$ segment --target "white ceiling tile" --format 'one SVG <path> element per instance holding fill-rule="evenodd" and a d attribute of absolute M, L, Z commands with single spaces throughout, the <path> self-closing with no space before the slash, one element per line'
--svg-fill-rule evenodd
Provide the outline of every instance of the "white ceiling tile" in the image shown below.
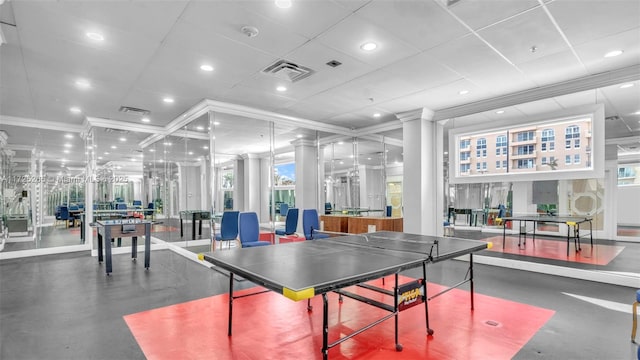
<path fill-rule="evenodd" d="M 257 49 L 277 57 L 283 56 L 305 43 L 309 39 L 289 31 L 284 27 L 260 15 L 245 11 L 240 5 L 241 2 L 201 1 L 191 2 L 180 19 L 201 29 L 204 34 L 214 33 L 250 47 Z M 259 32 L 256 37 L 249 37 L 240 30 L 245 26 L 251 26 L 257 28 Z M 225 49 L 216 48 L 223 54 Z M 198 41 L 207 40 L 205 36 Z"/>
<path fill-rule="evenodd" d="M 436 47 L 425 52 L 433 57 L 443 65 L 464 76 L 477 73 L 486 74 L 501 73 L 506 67 L 510 67 L 509 63 L 503 59 L 482 41 L 475 36 L 469 35 L 452 41 Z"/>
<path fill-rule="evenodd" d="M 604 72 L 638 64 L 640 64 L 640 47 L 637 45 L 640 44 L 640 20 L 638 20 L 639 25 L 636 29 L 609 36 L 604 38 L 584 43 L 579 46 L 575 47 L 576 52 L 591 74 Z M 605 58 L 604 55 L 613 50 L 623 50 L 624 52 L 620 55 L 615 57 Z"/>
<path fill-rule="evenodd" d="M 553 99 L 544 99 L 523 104 L 516 105 L 515 108 L 520 111 L 524 114 L 528 116 L 534 116 L 538 114 L 549 112 L 558 111 L 562 110 L 562 107 Z"/>
<path fill-rule="evenodd" d="M 395 62 L 404 58 L 418 53 L 417 49 L 409 45 L 401 39 L 393 35 L 383 28 L 376 25 L 355 15 L 352 15 L 335 26 L 329 29 L 316 39 L 322 43 L 366 63 L 377 67 L 381 67 Z M 361 49 L 360 46 L 368 42 L 374 42 L 378 45 L 375 50 L 368 52 Z"/>
<path fill-rule="evenodd" d="M 486 93 L 494 96 L 505 95 L 509 93 L 519 91 L 536 87 L 536 83 L 534 82 L 528 77 L 511 66 L 503 66 L 502 71 L 489 74 L 489 73 L 478 72 L 468 76 L 467 79 L 483 89 Z"/>
<path fill-rule="evenodd" d="M 571 0 L 558 0 L 547 4 L 548 9 L 573 46 L 622 32 L 638 28 L 640 15 L 640 1 L 634 0 L 583 0 L 579 1 Z"/>
<path fill-rule="evenodd" d="M 465 0 L 457 3 L 448 9 L 457 16 L 470 27 L 475 30 L 495 23 L 533 8 L 540 5 L 537 0 L 520 0 L 516 1 L 510 0 L 493 0 L 489 1 L 483 0 Z"/>
<path fill-rule="evenodd" d="M 314 38 L 326 29 L 337 23 L 342 19 L 348 16 L 353 11 L 331 1 L 312 1 L 293 1 L 291 7 L 287 9 L 278 8 L 273 1 L 240 1 L 240 6 L 254 14 L 267 18 L 271 21 L 280 25 L 285 28 L 290 32 L 296 33 L 310 39 Z"/>
<path fill-rule="evenodd" d="M 568 46 L 547 15 L 542 8 L 537 8 L 481 30 L 478 34 L 512 62 L 517 63 L 529 61 L 556 53 L 569 50 Z M 535 46 L 536 48 L 535 53 L 530 50 Z"/>
<path fill-rule="evenodd" d="M 516 64 L 531 81 L 535 82 L 539 86 L 548 85 L 581 77 L 588 75 L 587 71 L 571 51 L 557 53 L 547 56 L 522 63 Z"/>
<path fill-rule="evenodd" d="M 434 2 L 430 1 L 399 1 L 375 0 L 358 10 L 357 14 L 386 29 L 403 40 L 419 49 L 424 50 L 469 33 L 469 31 L 445 10 Z"/>
<path fill-rule="evenodd" d="M 410 57 L 383 68 L 383 70 L 395 78 L 410 82 L 416 87 L 420 89 L 427 89 L 455 81 L 461 79 L 461 76 L 447 67 L 441 64 L 428 53 L 422 53 L 417 55 Z"/>

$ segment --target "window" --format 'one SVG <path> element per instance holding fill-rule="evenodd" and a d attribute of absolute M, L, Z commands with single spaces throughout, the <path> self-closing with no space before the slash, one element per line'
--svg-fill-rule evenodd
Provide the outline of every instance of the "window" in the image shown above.
<path fill-rule="evenodd" d="M 523 131 L 525 132 L 521 132 L 517 133 L 517 141 L 528 141 L 533 140 L 535 139 L 534 135 L 534 131 Z"/>
<path fill-rule="evenodd" d="M 535 153 L 535 146 L 533 145 L 525 145 L 521 146 L 518 146 L 517 149 L 517 155 L 531 155 Z"/>
<path fill-rule="evenodd" d="M 496 169 L 500 169 L 501 165 L 501 161 L 497 160 L 499 161 L 496 161 Z"/>
<path fill-rule="evenodd" d="M 485 172 L 487 169 L 487 162 L 483 162 L 482 164 L 482 168 Z"/>
<path fill-rule="evenodd" d="M 541 140 L 541 150 L 544 151 L 553 151 L 555 147 L 555 134 L 553 129 L 545 129 L 542 131 Z"/>
<path fill-rule="evenodd" d="M 535 167 L 535 163 L 533 159 L 521 159 L 517 161 L 517 168 L 520 169 L 529 168 L 533 168 Z"/>
<path fill-rule="evenodd" d="M 479 171 L 481 166 L 481 165 L 478 161 L 478 163 L 476 163 L 476 170 Z"/>
<path fill-rule="evenodd" d="M 479 138 L 476 143 L 476 157 L 478 158 L 483 157 L 487 157 L 487 147 L 486 138 Z"/>
<path fill-rule="evenodd" d="M 507 136 L 505 135 L 501 135 L 496 137 L 496 155 L 498 156 L 502 154 L 502 155 L 506 155 L 507 153 Z"/>
<path fill-rule="evenodd" d="M 460 172 L 463 173 L 469 173 L 470 169 L 470 164 L 461 164 L 460 167 Z"/>
<path fill-rule="evenodd" d="M 571 155 L 566 155 L 565 159 L 565 163 L 566 165 L 570 165 L 571 163 Z"/>
<path fill-rule="evenodd" d="M 507 160 L 503 160 L 502 168 L 503 167 L 505 169 L 507 169 L 507 164 L 508 164 Z"/>
<path fill-rule="evenodd" d="M 580 127 L 576 125 L 571 125 L 566 128 L 565 133 L 565 148 L 570 149 L 572 144 L 573 141 L 574 143 L 574 147 L 579 149 L 580 145 Z"/>
<path fill-rule="evenodd" d="M 546 157 L 542 157 L 541 162 L 542 165 L 547 165 L 547 159 Z"/>
<path fill-rule="evenodd" d="M 470 139 L 465 139 L 460 141 L 460 149 L 468 149 L 470 146 Z"/>
<path fill-rule="evenodd" d="M 580 154 L 575 154 L 574 157 L 574 164 L 580 164 L 581 158 L 580 159 Z"/>
<path fill-rule="evenodd" d="M 462 161 L 466 161 L 470 159 L 470 153 L 468 152 L 461 152 L 460 155 L 460 160 Z"/>

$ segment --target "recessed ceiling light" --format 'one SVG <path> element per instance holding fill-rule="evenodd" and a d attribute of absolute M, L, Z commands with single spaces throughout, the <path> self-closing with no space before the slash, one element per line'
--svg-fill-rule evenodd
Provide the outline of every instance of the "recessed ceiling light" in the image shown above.
<path fill-rule="evenodd" d="M 372 42 L 368 42 L 361 45 L 360 48 L 365 51 L 371 51 L 376 49 L 377 48 L 377 44 Z"/>
<path fill-rule="evenodd" d="M 341 165 L 345 163 L 342 161 L 340 161 L 339 164 L 341 164 Z"/>
<path fill-rule="evenodd" d="M 171 146 L 173 144 L 170 142 L 164 142 L 163 145 L 167 146 Z"/>
<path fill-rule="evenodd" d="M 168 103 L 173 103 L 174 101 L 174 99 L 169 97 L 165 97 L 164 99 L 163 97 L 163 102 Z"/>
<path fill-rule="evenodd" d="M 127 139 L 124 137 L 122 137 L 118 139 L 122 142 L 125 142 Z"/>
<path fill-rule="evenodd" d="M 622 89 L 633 87 L 635 85 L 632 83 L 627 83 L 622 85 L 619 87 Z"/>
<path fill-rule="evenodd" d="M 301 134 L 297 134 L 296 136 L 297 138 L 301 138 L 304 136 Z"/>
<path fill-rule="evenodd" d="M 63 150 L 64 153 L 67 154 L 70 152 L 68 149 Z"/>
<path fill-rule="evenodd" d="M 109 155 L 111 153 L 107 152 L 102 153 L 105 155 Z"/>
<path fill-rule="evenodd" d="M 378 118 L 382 115 L 379 113 L 375 113 L 374 112 L 373 117 Z"/>
<path fill-rule="evenodd" d="M 367 160 L 371 160 L 373 158 L 369 157 L 368 156 Z"/>
<path fill-rule="evenodd" d="M 64 147 L 69 148 L 73 147 L 72 146 L 70 143 L 66 143 L 65 142 Z"/>
<path fill-rule="evenodd" d="M 286 9 L 291 7 L 292 5 L 292 1 L 290 0 L 275 0 L 275 5 L 279 8 Z"/>
<path fill-rule="evenodd" d="M 637 112 L 632 113 L 632 115 L 640 115 L 640 111 L 635 111 Z"/>
<path fill-rule="evenodd" d="M 102 160 L 104 158 L 100 156 L 99 155 L 98 160 Z"/>
<path fill-rule="evenodd" d="M 496 110 L 496 114 L 502 114 L 506 111 L 502 110 L 498 110 L 497 112 Z"/>
<path fill-rule="evenodd" d="M 74 135 L 72 134 L 65 134 L 65 138 L 66 138 L 70 139 L 74 137 Z"/>
<path fill-rule="evenodd" d="M 134 158 L 129 159 L 133 162 L 134 162 L 137 160 Z"/>
<path fill-rule="evenodd" d="M 190 152 L 189 150 L 188 155 L 193 155 L 194 154 L 191 150 Z"/>
<path fill-rule="evenodd" d="M 282 86 L 278 86 L 276 89 L 277 91 L 282 92 L 286 91 L 287 89 L 286 87 Z"/>
<path fill-rule="evenodd" d="M 82 112 L 80 108 L 78 107 L 72 107 L 68 110 L 73 113 L 78 114 Z"/>
<path fill-rule="evenodd" d="M 623 50 L 614 50 L 609 52 L 604 55 L 605 58 L 614 57 L 621 55 L 623 52 Z"/>
<path fill-rule="evenodd" d="M 113 145 L 111 145 L 111 149 L 117 149 L 117 146 Z"/>
<path fill-rule="evenodd" d="M 155 152 L 155 149 L 151 148 L 150 150 L 149 148 L 149 152 Z"/>
<path fill-rule="evenodd" d="M 204 130 L 204 127 L 202 126 L 197 126 L 196 129 L 200 131 Z"/>
<path fill-rule="evenodd" d="M 150 119 L 146 117 L 143 117 L 141 120 L 141 121 L 146 123 L 150 122 Z"/>
<path fill-rule="evenodd" d="M 79 88 L 83 89 L 87 89 L 91 87 L 91 85 L 89 81 L 84 79 L 78 79 L 77 81 L 76 79 L 75 85 Z"/>
<path fill-rule="evenodd" d="M 204 71 L 211 72 L 214 70 L 213 66 L 206 64 L 204 64 L 200 66 L 200 69 Z"/>
<path fill-rule="evenodd" d="M 209 148 L 209 147 L 205 145 L 205 146 L 202 147 L 203 149 L 208 150 Z"/>
<path fill-rule="evenodd" d="M 459 91 L 460 96 L 461 95 L 464 95 L 469 93 L 469 90 L 463 90 Z"/>
<path fill-rule="evenodd" d="M 341 145 L 345 143 L 341 141 L 337 143 L 339 144 L 337 145 Z"/>
<path fill-rule="evenodd" d="M 102 41 L 104 40 L 104 36 L 102 34 L 95 32 L 87 32 L 86 35 L 89 39 L 96 41 Z"/>
<path fill-rule="evenodd" d="M 220 122 L 216 121 L 215 120 L 213 124 L 216 126 L 220 125 Z"/>

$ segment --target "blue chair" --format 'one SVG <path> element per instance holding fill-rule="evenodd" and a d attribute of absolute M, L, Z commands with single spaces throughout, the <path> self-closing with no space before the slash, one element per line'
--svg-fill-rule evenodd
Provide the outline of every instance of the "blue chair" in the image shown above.
<path fill-rule="evenodd" d="M 238 233 L 239 237 L 242 247 L 254 247 L 271 245 L 271 243 L 267 241 L 259 241 L 259 223 L 257 215 L 255 212 L 243 212 L 239 214 L 238 221 Z"/>
<path fill-rule="evenodd" d="M 386 205 L 386 217 L 391 217 L 392 215 L 392 206 L 388 205 L 387 207 Z"/>
<path fill-rule="evenodd" d="M 305 209 L 303 212 L 303 229 L 305 236 L 305 240 L 313 240 L 317 239 L 328 238 L 329 235 L 316 232 L 319 230 L 319 221 L 318 214 L 316 209 Z"/>
<path fill-rule="evenodd" d="M 142 208 L 142 201 L 140 200 L 133 200 L 132 205 L 137 208 Z"/>
<path fill-rule="evenodd" d="M 281 203 L 279 209 L 280 217 L 283 217 L 287 215 L 288 211 L 288 204 L 284 203 Z"/>
<path fill-rule="evenodd" d="M 332 204 L 330 202 L 326 202 L 325 205 L 325 215 L 330 215 L 332 210 L 333 210 L 332 208 Z"/>
<path fill-rule="evenodd" d="M 148 205 L 147 210 L 144 211 L 144 215 L 146 219 L 147 216 L 151 216 L 152 221 L 153 220 L 153 216 L 155 211 L 154 208 L 154 204 L 153 202 L 149 202 Z"/>
<path fill-rule="evenodd" d="M 299 211 L 297 208 L 289 208 L 286 215 L 285 228 L 281 228 L 275 229 L 275 234 L 283 236 L 286 235 L 291 235 L 295 233 L 297 228 L 298 219 Z"/>
<path fill-rule="evenodd" d="M 215 234 L 215 239 L 219 241 L 228 241 L 229 247 L 231 246 L 230 240 L 231 241 L 235 240 L 238 236 L 239 228 L 238 230 L 239 216 L 239 211 L 225 211 L 222 216 L 220 230 L 220 234 Z"/>
<path fill-rule="evenodd" d="M 69 207 L 65 206 L 60 206 L 59 213 L 59 214 L 56 218 L 56 220 L 60 220 L 65 222 L 67 228 L 69 225 L 68 221 L 73 219 L 69 212 Z"/>

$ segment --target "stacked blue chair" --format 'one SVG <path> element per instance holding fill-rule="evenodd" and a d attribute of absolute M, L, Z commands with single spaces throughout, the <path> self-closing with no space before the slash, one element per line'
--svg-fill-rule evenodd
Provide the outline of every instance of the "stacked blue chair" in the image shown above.
<path fill-rule="evenodd" d="M 69 208 L 66 206 L 60 206 L 60 210 L 59 217 L 56 218 L 56 219 L 64 221 L 66 223 L 66 227 L 68 227 L 69 223 L 67 222 L 71 219 L 74 219 L 70 216 L 69 212 Z"/>
<path fill-rule="evenodd" d="M 219 241 L 227 241 L 230 249 L 231 243 L 229 242 L 237 239 L 239 231 L 238 225 L 239 223 L 239 211 L 225 211 L 222 216 L 220 234 L 215 234 L 215 239 Z"/>
<path fill-rule="evenodd" d="M 640 305 L 640 290 L 636 290 L 636 300 L 632 306 L 633 306 L 633 321 L 631 337 L 631 341 L 635 344 L 635 340 L 637 328 L 637 320 L 638 312 L 637 310 Z M 640 360 L 640 346 L 638 349 L 638 359 Z"/>
<path fill-rule="evenodd" d="M 319 225 L 319 221 L 318 214 L 316 209 L 305 209 L 303 212 L 303 229 L 305 236 L 305 240 L 312 240 L 325 238 L 330 237 L 326 234 L 316 232 L 320 229 Z"/>
<path fill-rule="evenodd" d="M 299 211 L 297 208 L 289 208 L 286 215 L 285 228 L 281 228 L 275 229 L 275 234 L 280 236 L 291 235 L 295 233 L 297 228 L 298 219 Z"/>
<path fill-rule="evenodd" d="M 288 210 L 289 209 L 288 204 L 284 203 L 281 203 L 280 206 L 279 210 L 280 216 L 281 217 L 287 216 Z"/>
<path fill-rule="evenodd" d="M 260 241 L 259 238 L 260 231 L 259 230 L 259 223 L 257 215 L 255 212 L 243 212 L 239 214 L 238 223 L 238 233 L 239 237 L 242 247 L 254 247 L 271 245 L 271 243 L 267 241 Z"/>

